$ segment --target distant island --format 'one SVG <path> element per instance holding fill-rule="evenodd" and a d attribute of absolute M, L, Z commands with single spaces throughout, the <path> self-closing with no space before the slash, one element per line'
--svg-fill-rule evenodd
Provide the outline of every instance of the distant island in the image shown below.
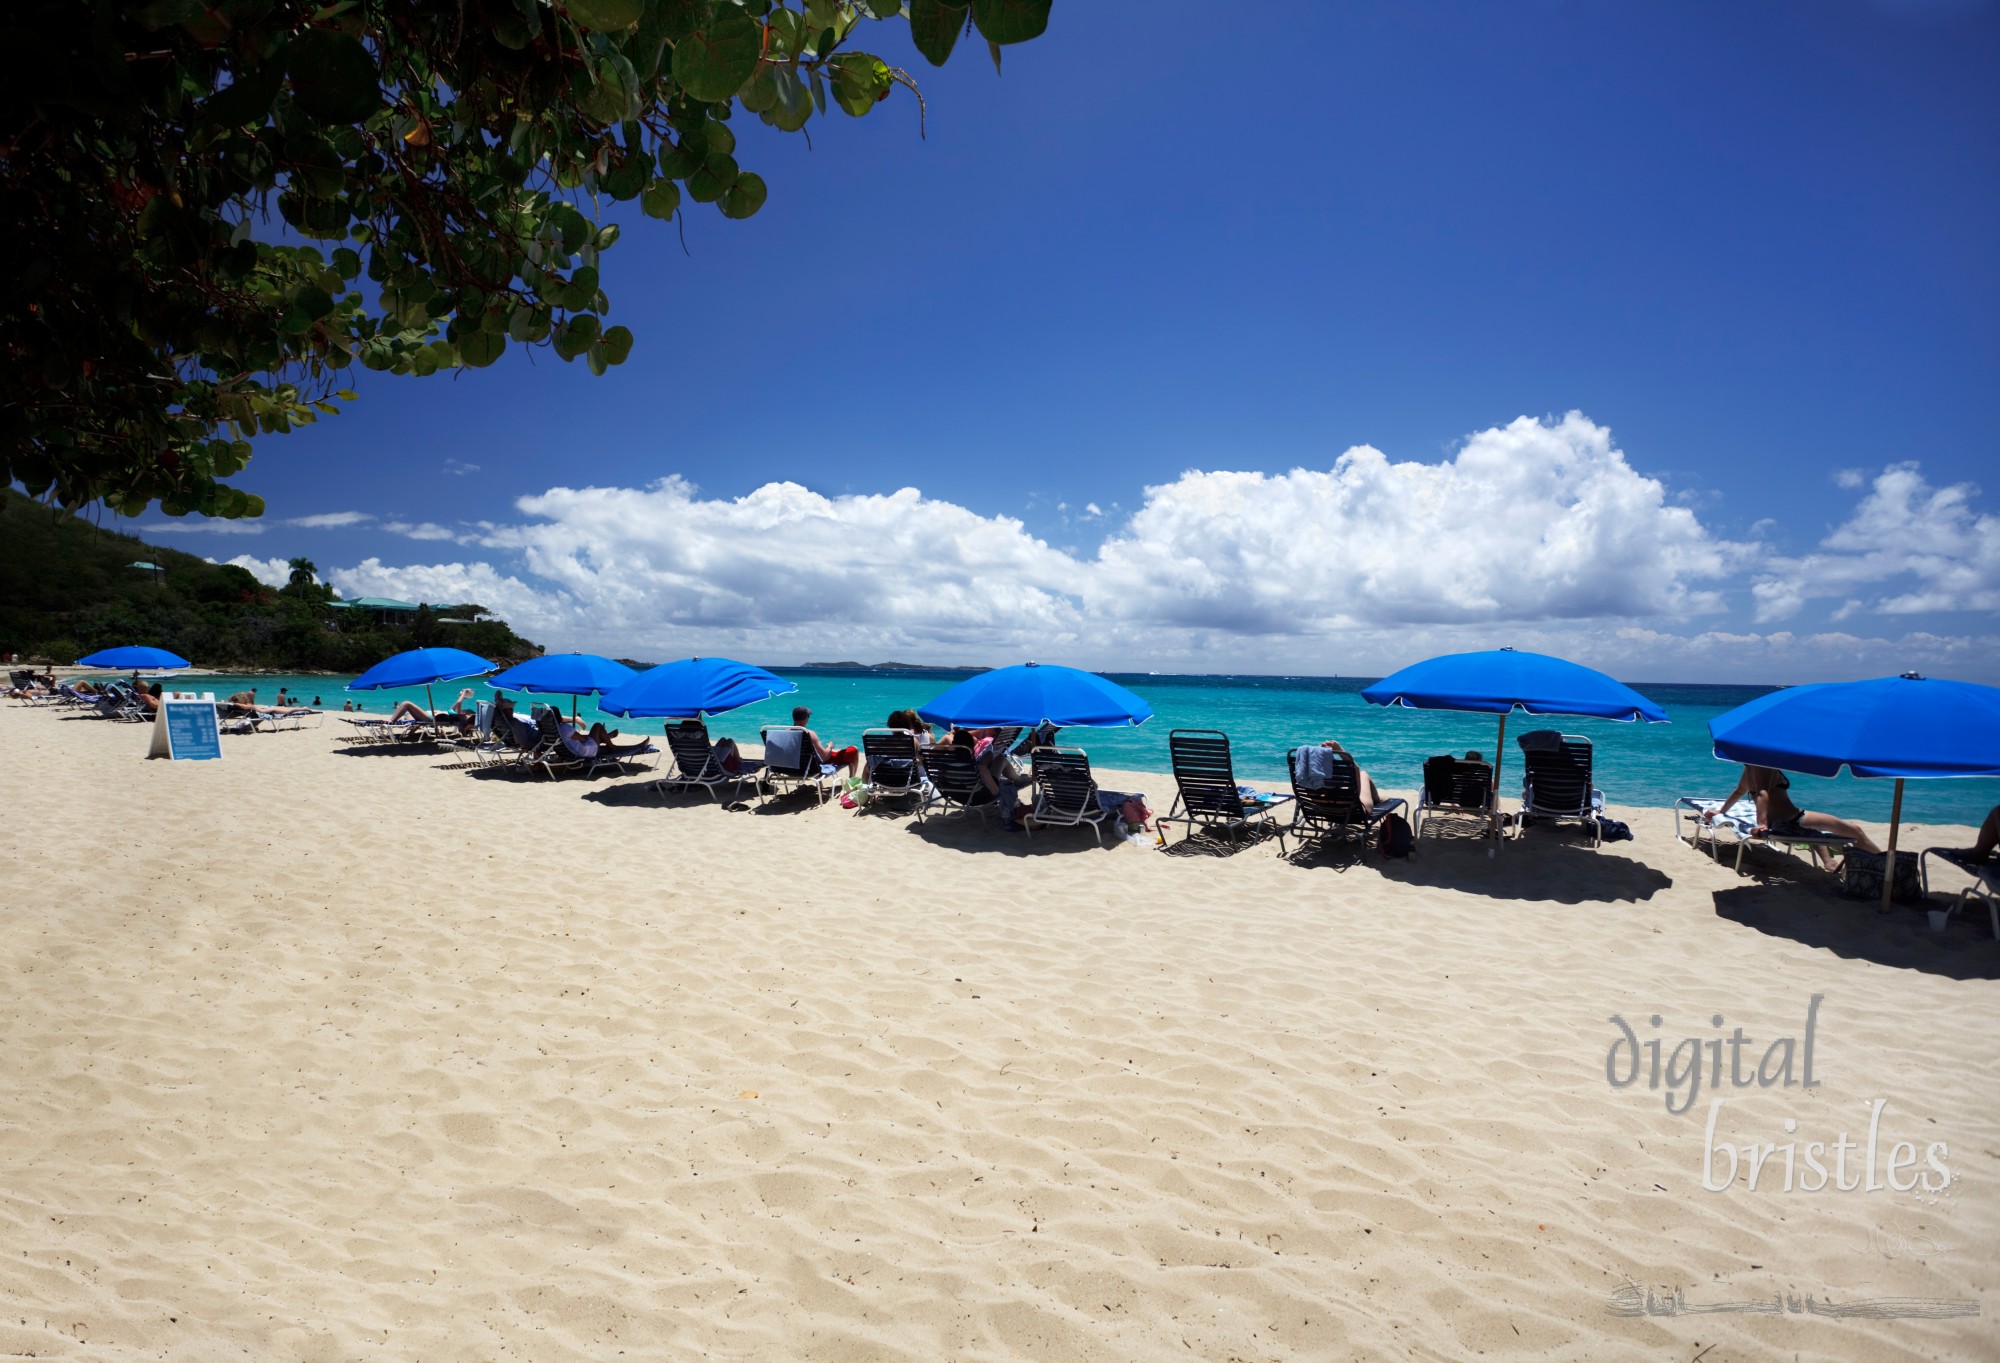
<path fill-rule="evenodd" d="M 894 661 L 887 661 L 871 664 L 848 660 L 831 662 L 817 661 L 797 665 L 803 668 L 825 670 L 883 671 L 949 671 L 982 672 L 992 669 L 984 666 L 917 664 Z"/>

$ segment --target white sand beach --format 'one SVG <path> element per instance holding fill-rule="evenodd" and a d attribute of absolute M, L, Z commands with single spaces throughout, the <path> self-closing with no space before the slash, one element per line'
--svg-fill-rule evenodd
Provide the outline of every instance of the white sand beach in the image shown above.
<path fill-rule="evenodd" d="M 1222 856 L 1134 841 L 1101 851 L 1079 830 L 1011 838 L 972 819 L 914 821 L 787 801 L 754 812 L 645 791 L 642 780 L 516 781 L 445 769 L 437 752 L 342 749 L 337 726 L 228 740 L 220 763 L 144 761 L 144 728 L 0 706 L 5 1051 L 0 1094 L 0 1356 L 88 1359 L 730 1360 L 1995 1359 L 2000 1336 L 2000 952 L 1981 913 L 1932 936 L 1921 916 L 1838 899 L 1803 862 L 1757 853 L 1748 879 L 1674 842 L 1665 810 L 1621 810 L 1637 840 L 1593 849 L 1541 828 L 1489 860 L 1471 840 L 1428 840 L 1407 864 L 1337 853 L 1295 864 L 1269 843 Z M 1723 1052 L 1720 1131 L 1738 1143 L 1865 1141 L 1875 1099 L 1883 1166 L 1896 1142 L 1947 1147 L 1944 1191 L 1783 1190 L 1777 1154 L 1757 1188 L 1702 1189 L 1708 1085 L 1676 1116 L 1664 1091 L 1606 1081 L 1616 1013 L 1648 1038 L 1799 1039 L 1816 993 L 1814 1088 L 1732 1088 Z M 1978 1316 L 1854 1318 L 1824 1308 L 1886 1298 L 1977 1304 Z M 1682 1314 L 1618 1315 L 1632 1288 L 1686 1305 Z M 1168 807 L 1169 777 L 1099 773 Z M 1903 846 L 1970 842 L 1970 829 L 1911 827 Z M 1695 1313 L 1753 1301 L 1773 1312 Z"/>

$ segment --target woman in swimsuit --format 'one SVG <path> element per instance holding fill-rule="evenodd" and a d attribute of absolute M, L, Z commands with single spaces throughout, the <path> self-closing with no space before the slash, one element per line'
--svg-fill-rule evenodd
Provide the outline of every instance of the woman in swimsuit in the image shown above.
<path fill-rule="evenodd" d="M 1881 851 L 1860 825 L 1826 814 L 1801 810 L 1790 798 L 1788 777 L 1775 768 L 1746 764 L 1737 785 L 1719 808 L 1727 810 L 1746 794 L 1754 799 L 1757 812 L 1757 824 L 1754 831 L 1757 836 L 1772 835 L 1779 837 L 1802 830 L 1829 833 L 1848 840 L 1859 850 L 1870 853 Z M 1814 847 L 1815 855 L 1828 870 L 1839 870 L 1838 860 L 1829 857 L 1824 847 Z M 1704 822 L 1712 821 L 1713 813 L 1703 813 Z"/>

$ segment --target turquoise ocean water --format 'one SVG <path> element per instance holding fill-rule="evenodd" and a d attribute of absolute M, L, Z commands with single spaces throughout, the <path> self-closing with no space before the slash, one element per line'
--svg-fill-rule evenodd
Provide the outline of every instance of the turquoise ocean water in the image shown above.
<path fill-rule="evenodd" d="M 1084 747 L 1100 766 L 1161 773 L 1168 771 L 1168 732 L 1176 727 L 1221 729 L 1229 733 L 1241 780 L 1283 784 L 1286 750 L 1303 742 L 1337 737 L 1388 790 L 1415 791 L 1426 755 L 1475 749 L 1492 758 L 1496 725 L 1493 717 L 1379 708 L 1362 702 L 1358 691 L 1372 679 L 1110 674 L 1154 706 L 1155 718 L 1139 728 L 1065 731 L 1062 741 Z M 1772 688 L 1634 683 L 1636 688 L 1668 709 L 1669 725 L 1638 725 L 1580 718 L 1538 719 L 1517 713 L 1509 717 L 1508 765 L 1519 762 L 1512 736 L 1531 728 L 1557 727 L 1593 740 L 1598 782 L 1612 803 L 1668 807 L 1681 794 L 1727 795 L 1738 769 L 1712 757 L 1706 721 Z M 753 741 L 760 725 L 787 723 L 794 702 L 812 707 L 814 728 L 829 742 L 847 743 L 900 707 L 916 708 L 970 674 L 943 670 L 877 672 L 779 668 L 800 691 L 713 719 L 711 731 Z M 341 689 L 350 678 L 192 674 L 180 682 L 221 696 L 254 684 L 267 702 L 281 685 L 308 701 L 317 696 L 333 710 L 352 697 L 382 715 L 404 696 L 425 704 L 424 688 L 352 694 Z M 2000 797 L 2000 779 L 1908 782 L 1903 817 L 1912 822 L 1976 824 Z M 1893 783 L 1844 777 L 1829 780 L 1794 776 L 1795 797 L 1802 806 L 1860 818 L 1887 820 Z M 661 733 L 664 721 L 605 717 L 584 697 L 577 710 L 584 723 L 599 719 L 626 732 Z M 438 704 L 447 705 L 469 684 L 481 699 L 493 694 L 482 682 L 448 682 L 433 688 Z M 1159 806 L 1172 791 L 1164 778 L 1148 793 Z M 1517 795 L 1518 780 L 1503 774 L 1503 789 Z"/>

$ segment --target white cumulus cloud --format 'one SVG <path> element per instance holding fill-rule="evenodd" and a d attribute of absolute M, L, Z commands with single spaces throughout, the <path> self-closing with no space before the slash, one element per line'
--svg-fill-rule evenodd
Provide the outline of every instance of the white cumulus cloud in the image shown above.
<path fill-rule="evenodd" d="M 376 558 L 328 576 L 345 593 L 484 603 L 546 643 L 657 657 L 726 650 L 764 658 L 868 655 L 971 661 L 1029 656 L 1102 665 L 1215 664 L 1217 647 L 1231 646 L 1230 667 L 1253 665 L 1241 642 L 1255 639 L 1258 666 L 1361 671 L 1369 654 L 1406 660 L 1417 630 L 1445 645 L 1483 646 L 1564 622 L 1675 621 L 1718 610 L 1717 587 L 1753 550 L 1715 537 L 1657 481 L 1634 470 L 1605 428 L 1573 414 L 1477 432 L 1443 463 L 1397 462 L 1370 446 L 1353 447 L 1326 467 L 1278 474 L 1196 470 L 1146 492 L 1143 504 L 1091 553 L 1051 546 L 1009 515 L 984 515 L 908 488 L 885 494 L 828 496 L 788 482 L 767 485 L 739 498 L 707 498 L 679 477 L 641 488 L 558 488 L 520 500 L 521 523 L 468 527 L 455 538 L 509 564 L 474 561 L 392 568 Z M 400 534 L 454 531 L 390 522 Z"/>
<path fill-rule="evenodd" d="M 1690 509 L 1670 504 L 1663 484 L 1634 470 L 1603 427 L 1574 412 L 1556 421 L 1520 420 L 1472 435 L 1454 457 L 1441 463 L 1396 462 L 1370 445 L 1350 448 L 1327 470 L 1295 469 L 1288 473 L 1194 472 L 1152 489 L 1124 532 L 1105 542 L 1092 583 L 1094 606 L 1102 612 L 1194 628 L 1257 633 L 1312 633 L 1361 625 L 1429 624 L 1696 615 L 1722 609 L 1715 584 L 1749 554 L 1749 547 L 1715 538 Z"/>
<path fill-rule="evenodd" d="M 248 555 L 239 555 L 223 562 L 247 571 L 265 585 L 281 588 L 289 584 L 290 570 L 287 560 L 282 558 L 258 558 Z"/>
<path fill-rule="evenodd" d="M 1839 619 L 1864 611 L 1892 615 L 1924 612 L 2000 610 L 2000 518 L 1972 506 L 1979 489 L 1967 482 L 1936 488 L 1924 478 L 1917 463 L 1892 464 L 1875 477 L 1850 518 L 1823 539 L 1814 552 L 1797 557 L 1771 557 L 1753 588 L 1758 621 L 1785 620 L 1797 614 L 1809 600 L 1840 599 Z"/>

